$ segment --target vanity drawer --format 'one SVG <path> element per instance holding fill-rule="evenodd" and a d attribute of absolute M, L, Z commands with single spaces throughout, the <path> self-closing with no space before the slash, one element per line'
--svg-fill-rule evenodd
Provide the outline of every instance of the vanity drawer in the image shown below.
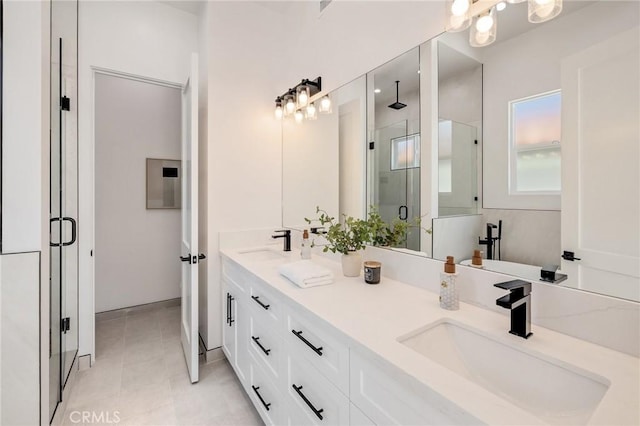
<path fill-rule="evenodd" d="M 281 383 L 283 379 L 282 369 L 282 365 L 284 354 L 281 335 L 275 330 L 269 331 L 261 321 L 253 313 L 250 318 L 250 328 L 248 345 L 249 351 L 254 358 L 256 363 L 260 365 L 275 383 Z"/>
<path fill-rule="evenodd" d="M 308 425 L 349 425 L 349 401 L 347 397 L 337 390 L 335 386 L 313 368 L 305 365 L 304 361 L 300 364 L 293 360 L 292 355 L 288 353 L 287 360 L 287 375 L 286 388 L 288 404 L 286 423 L 291 426 Z"/>
<path fill-rule="evenodd" d="M 287 327 L 284 338 L 288 345 L 290 355 L 312 365 L 347 396 L 349 392 L 349 349 L 347 345 L 337 339 L 334 331 L 328 330 L 316 321 L 312 323 L 309 317 L 290 310 L 287 315 Z"/>
<path fill-rule="evenodd" d="M 266 425 L 278 425 L 283 424 L 286 407 L 285 400 L 277 387 L 266 377 L 261 368 L 252 361 L 250 368 L 250 382 L 247 391 L 253 403 Z"/>
<path fill-rule="evenodd" d="M 267 289 L 267 286 L 256 279 L 251 284 L 249 292 L 249 304 L 255 314 L 256 320 L 272 331 L 280 332 L 281 326 L 281 321 L 283 309 L 282 297 L 276 297 L 271 290 Z"/>
<path fill-rule="evenodd" d="M 451 414 L 457 411 L 441 397 L 423 386 L 418 384 L 408 376 L 402 373 L 392 373 L 382 366 L 355 351 L 351 351 L 350 373 L 351 377 L 350 394 L 350 401 L 358 407 L 366 417 L 376 424 L 381 425 L 447 425 L 481 423 L 475 419 L 459 417 Z"/>

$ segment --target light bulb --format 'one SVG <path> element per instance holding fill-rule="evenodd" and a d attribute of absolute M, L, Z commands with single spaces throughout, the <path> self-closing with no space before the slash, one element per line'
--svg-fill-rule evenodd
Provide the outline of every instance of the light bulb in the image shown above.
<path fill-rule="evenodd" d="M 299 108 L 303 108 L 307 106 L 309 99 L 309 89 L 307 86 L 303 85 L 304 86 L 300 86 L 297 90 L 297 103 Z"/>
<path fill-rule="evenodd" d="M 488 14 L 483 16 L 479 17 L 476 23 L 476 29 L 478 32 L 485 33 L 489 31 L 492 27 L 494 22 L 493 17 Z"/>
<path fill-rule="evenodd" d="M 312 103 L 310 103 L 306 108 L 306 118 L 312 120 L 316 119 L 317 117 L 317 111 L 315 105 Z"/>
<path fill-rule="evenodd" d="M 459 17 L 464 15 L 469 9 L 469 0 L 454 0 L 451 6 L 451 11 L 452 15 L 457 16 Z"/>
<path fill-rule="evenodd" d="M 326 95 L 321 99 L 320 103 L 319 112 L 326 113 L 330 113 L 331 111 L 331 101 L 328 95 Z"/>
<path fill-rule="evenodd" d="M 289 96 L 286 102 L 286 107 L 285 105 L 286 113 L 289 114 L 290 114 L 294 112 L 295 108 L 295 104 L 292 96 Z"/>
<path fill-rule="evenodd" d="M 374 93 L 378 94 L 381 93 L 381 89 L 374 89 Z"/>
<path fill-rule="evenodd" d="M 528 18 L 530 23 L 541 23 L 552 19 L 562 12 L 562 0 L 529 0 L 528 5 Z"/>
<path fill-rule="evenodd" d="M 275 114 L 275 118 L 279 120 L 282 119 L 283 115 L 283 109 L 281 105 L 277 105 L 274 113 Z"/>
<path fill-rule="evenodd" d="M 496 7 L 497 11 L 503 11 L 506 7 L 507 6 L 505 2 L 503 1 L 502 1 L 498 3 L 497 2 Z"/>
<path fill-rule="evenodd" d="M 294 116 L 295 122 L 297 123 L 301 123 L 303 120 L 304 116 L 301 110 L 296 110 Z"/>

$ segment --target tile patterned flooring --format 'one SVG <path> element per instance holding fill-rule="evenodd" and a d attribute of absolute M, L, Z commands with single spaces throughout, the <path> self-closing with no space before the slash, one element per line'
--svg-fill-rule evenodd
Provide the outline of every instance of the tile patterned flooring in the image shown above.
<path fill-rule="evenodd" d="M 140 425 L 207 425 L 250 426 L 263 424 L 232 369 L 226 360 L 205 364 L 201 355 L 200 370 L 200 381 L 192 385 L 189 380 L 180 340 L 180 306 L 173 306 L 130 312 L 115 318 L 104 317 L 96 320 L 96 362 L 92 368 L 79 372 L 62 420 L 63 425 L 97 424 Z"/>

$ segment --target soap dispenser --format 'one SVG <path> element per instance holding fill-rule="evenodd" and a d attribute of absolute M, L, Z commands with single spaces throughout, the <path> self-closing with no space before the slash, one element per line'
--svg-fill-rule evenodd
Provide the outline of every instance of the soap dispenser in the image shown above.
<path fill-rule="evenodd" d="M 447 259 L 444 265 L 444 271 L 440 275 L 440 307 L 447 310 L 459 310 L 459 299 L 456 284 L 457 275 L 453 256 L 447 256 Z"/>
<path fill-rule="evenodd" d="M 482 255 L 480 250 L 474 250 L 474 252 L 472 258 L 471 266 L 478 268 L 483 268 L 482 257 Z"/>
<path fill-rule="evenodd" d="M 303 232 L 302 240 L 301 245 L 301 258 L 304 259 L 311 259 L 311 243 L 309 239 L 309 234 L 306 228 Z"/>

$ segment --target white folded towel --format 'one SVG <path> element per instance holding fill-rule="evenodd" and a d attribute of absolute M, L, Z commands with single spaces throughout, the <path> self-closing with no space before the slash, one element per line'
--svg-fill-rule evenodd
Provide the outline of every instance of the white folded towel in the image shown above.
<path fill-rule="evenodd" d="M 330 270 L 314 263 L 310 260 L 302 260 L 294 262 L 283 264 L 279 266 L 278 270 L 280 274 L 287 278 L 295 284 L 302 288 L 324 285 L 333 283 L 334 276 Z"/>

